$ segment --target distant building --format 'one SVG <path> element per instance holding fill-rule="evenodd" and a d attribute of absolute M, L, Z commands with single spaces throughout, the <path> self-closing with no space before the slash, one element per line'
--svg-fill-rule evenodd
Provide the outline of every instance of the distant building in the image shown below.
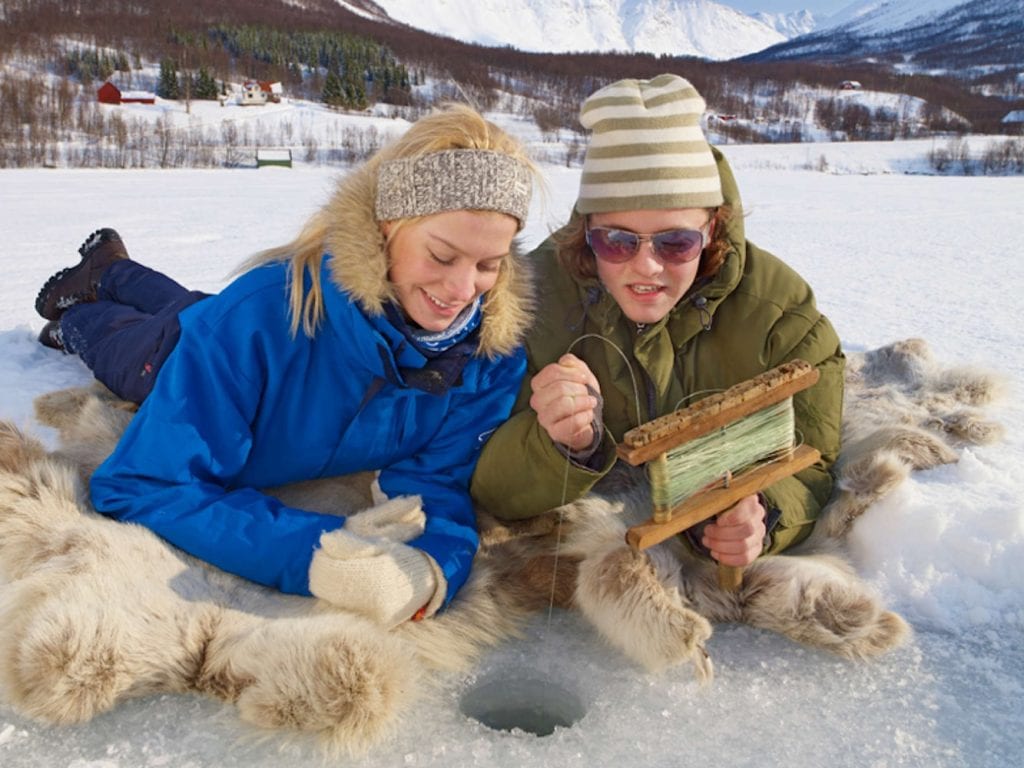
<path fill-rule="evenodd" d="M 115 105 L 132 103 L 151 104 L 155 104 L 156 95 L 152 93 L 141 91 L 127 91 L 123 92 L 113 84 L 108 81 L 103 84 L 97 91 L 97 98 L 100 103 L 111 104 Z"/>
<path fill-rule="evenodd" d="M 1001 123 L 1008 133 L 1024 133 L 1024 110 L 1015 110 L 1008 113 L 1002 118 Z"/>
<path fill-rule="evenodd" d="M 843 80 L 839 86 L 841 90 L 860 90 L 862 86 L 860 82 L 855 80 Z"/>
<path fill-rule="evenodd" d="M 243 83 L 241 99 L 239 103 L 242 105 L 262 105 L 268 102 L 276 103 L 280 102 L 283 90 L 280 82 L 260 81 L 247 81 Z"/>
<path fill-rule="evenodd" d="M 291 150 L 287 148 L 278 149 L 264 148 L 257 148 L 256 153 L 256 157 L 257 167 L 274 166 L 286 167 L 291 168 L 292 164 Z"/>

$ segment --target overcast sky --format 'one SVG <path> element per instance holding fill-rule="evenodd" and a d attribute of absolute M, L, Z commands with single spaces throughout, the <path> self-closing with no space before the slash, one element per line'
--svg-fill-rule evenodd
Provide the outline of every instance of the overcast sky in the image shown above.
<path fill-rule="evenodd" d="M 754 12 L 761 11 L 768 13 L 791 12 L 802 10 L 810 10 L 818 17 L 823 18 L 851 4 L 854 0 L 719 0 L 717 1 L 749 14 Z"/>

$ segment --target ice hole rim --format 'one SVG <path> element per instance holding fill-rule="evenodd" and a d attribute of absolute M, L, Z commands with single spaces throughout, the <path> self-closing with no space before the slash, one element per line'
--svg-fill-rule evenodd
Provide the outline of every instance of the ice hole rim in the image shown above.
<path fill-rule="evenodd" d="M 513 733 L 520 731 L 539 737 L 551 736 L 558 728 L 572 728 L 587 714 L 587 706 L 577 687 L 570 682 L 539 677 L 535 671 L 525 675 L 517 674 L 515 670 L 507 670 L 501 674 L 489 676 L 468 686 L 460 695 L 459 708 L 462 714 L 497 732 Z"/>

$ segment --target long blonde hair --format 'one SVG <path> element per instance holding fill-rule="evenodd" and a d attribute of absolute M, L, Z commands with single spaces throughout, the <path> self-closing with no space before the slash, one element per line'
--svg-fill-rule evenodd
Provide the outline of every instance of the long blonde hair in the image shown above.
<path fill-rule="evenodd" d="M 419 119 L 400 137 L 374 154 L 365 163 L 339 182 L 339 189 L 362 178 L 373 179 L 368 188 L 375 192 L 377 172 L 381 163 L 398 158 L 413 158 L 440 151 L 454 149 L 472 149 L 496 151 L 521 160 L 537 174 L 537 170 L 518 141 L 470 107 L 454 103 L 444 105 L 440 110 Z M 300 325 L 307 337 L 313 337 L 324 316 L 324 306 L 320 267 L 325 253 L 325 240 L 331 228 L 332 206 L 327 204 L 309 218 L 296 238 L 289 243 L 257 253 L 243 265 L 243 271 L 276 261 L 289 261 L 289 298 L 290 330 L 296 336 Z M 310 278 L 310 289 L 306 291 L 304 281 L 306 273 Z M 395 223 L 400 227 L 406 220 L 399 220 Z"/>

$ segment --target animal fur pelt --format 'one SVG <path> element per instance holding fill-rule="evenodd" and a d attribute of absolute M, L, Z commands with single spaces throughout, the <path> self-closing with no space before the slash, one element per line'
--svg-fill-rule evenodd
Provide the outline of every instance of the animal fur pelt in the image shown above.
<path fill-rule="evenodd" d="M 481 545 L 472 576 L 450 609 L 428 621 L 404 624 L 392 631 L 310 599 L 278 594 L 219 571 L 180 552 L 139 526 L 115 522 L 92 512 L 83 489 L 90 475 L 115 444 L 134 411 L 98 387 L 63 390 L 36 399 L 37 419 L 60 432 L 60 449 L 52 453 L 10 424 L 0 422 L 0 693 L 20 714 L 53 723 L 84 722 L 126 698 L 160 691 L 201 693 L 235 704 L 243 719 L 260 727 L 317 733 L 327 751 L 362 752 L 394 728 L 437 670 L 467 668 L 484 649 L 516 633 L 529 615 L 551 603 L 579 610 L 611 644 L 651 671 L 690 662 L 702 680 L 711 677 L 712 664 L 704 649 L 714 621 L 743 621 L 852 659 L 874 656 L 900 644 L 910 632 L 904 620 L 884 607 L 841 555 L 841 539 L 859 515 L 916 469 L 956 460 L 958 443 L 996 440 L 1000 430 L 976 411 L 998 393 L 992 376 L 935 365 L 923 341 L 911 340 L 851 358 L 849 367 L 843 450 L 837 468 L 838 491 L 802 552 L 760 559 L 746 569 L 742 590 L 727 594 L 717 587 L 714 567 L 672 540 L 640 553 L 624 545 L 624 528 L 648 515 L 646 493 L 631 472 L 614 473 L 596 494 L 526 523 L 504 525 L 480 513 Z M 324 512 L 353 514 L 372 505 L 371 476 L 361 475 L 270 489 L 288 503 Z"/>

